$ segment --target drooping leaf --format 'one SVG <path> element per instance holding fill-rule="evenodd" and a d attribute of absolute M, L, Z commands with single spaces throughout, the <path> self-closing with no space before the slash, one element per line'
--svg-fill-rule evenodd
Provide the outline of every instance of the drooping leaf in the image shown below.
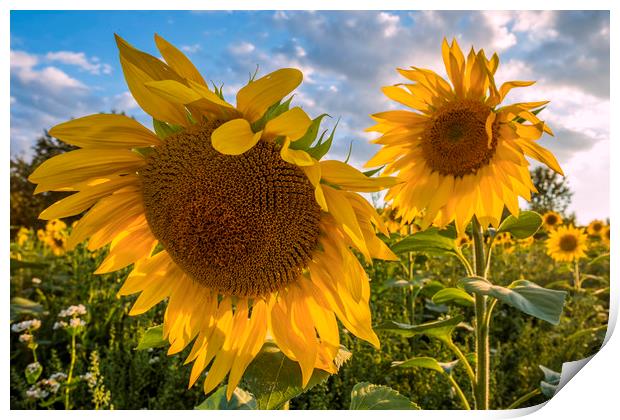
<path fill-rule="evenodd" d="M 286 402 L 305 391 L 326 380 L 331 375 L 327 372 L 319 369 L 315 369 L 309 382 L 305 388 L 302 387 L 302 376 L 299 364 L 287 358 L 273 342 L 267 342 L 256 357 L 248 367 L 243 377 L 244 388 L 254 395 L 258 409 L 278 409 Z M 345 362 L 352 354 L 342 347 L 336 361 L 337 366 Z"/>
<path fill-rule="evenodd" d="M 609 261 L 610 259 L 610 253 L 607 253 L 600 255 L 593 259 L 587 264 L 589 265 L 594 265 L 605 261 Z"/>
<path fill-rule="evenodd" d="M 557 390 L 560 380 L 561 374 L 550 369 L 540 364 L 539 367 L 543 373 L 545 379 L 540 382 L 540 388 L 542 393 L 548 398 L 552 398 L 555 394 Z"/>
<path fill-rule="evenodd" d="M 163 338 L 163 325 L 159 325 L 148 328 L 140 340 L 135 350 L 145 350 L 151 348 L 165 347 L 169 342 Z"/>
<path fill-rule="evenodd" d="M 433 295 L 432 300 L 435 304 L 439 304 L 454 303 L 463 306 L 474 306 L 474 299 L 471 295 L 464 291 L 460 289 L 456 288 L 444 288 Z"/>
<path fill-rule="evenodd" d="M 453 331 L 463 319 L 463 315 L 450 318 L 417 325 L 413 325 L 391 321 L 387 321 L 373 328 L 377 330 L 387 331 L 399 334 L 405 337 L 412 337 L 416 335 L 425 335 L 447 341 L 451 339 L 450 337 Z"/>
<path fill-rule="evenodd" d="M 226 391 L 227 385 L 225 385 L 220 387 L 200 404 L 193 409 L 200 410 L 253 410 L 257 408 L 256 400 L 254 399 L 253 395 L 237 387 L 234 391 L 230 401 L 226 400 Z"/>
<path fill-rule="evenodd" d="M 17 316 L 26 314 L 31 315 L 39 315 L 43 313 L 44 309 L 42 305 L 38 303 L 28 299 L 21 297 L 13 297 L 10 302 L 10 317 L 13 321 Z"/>
<path fill-rule="evenodd" d="M 412 283 L 406 280 L 396 278 L 398 279 L 389 279 L 385 281 L 382 285 L 383 290 L 384 289 L 397 288 L 408 288 L 413 287 Z"/>
<path fill-rule="evenodd" d="M 459 361 L 457 360 L 450 362 L 444 363 L 440 362 L 435 359 L 431 357 L 415 357 L 404 361 L 400 361 L 392 362 L 392 367 L 406 368 L 417 367 L 433 370 L 443 374 L 450 374 Z"/>
<path fill-rule="evenodd" d="M 351 397 L 350 410 L 420 410 L 419 406 L 407 398 L 391 388 L 386 386 L 376 385 L 364 382 L 355 385 L 351 393 Z"/>
<path fill-rule="evenodd" d="M 415 233 L 398 242 L 391 247 L 392 251 L 397 254 L 405 252 L 422 252 L 434 254 L 449 253 L 456 254 L 458 251 L 454 241 L 450 238 L 439 233 L 438 228 L 431 228 L 424 231 Z"/>
<path fill-rule="evenodd" d="M 183 127 L 172 124 L 166 123 L 153 118 L 153 125 L 155 132 L 159 138 L 163 140 L 169 136 L 174 134 L 183 130 Z"/>
<path fill-rule="evenodd" d="M 542 224 L 542 217 L 537 213 L 533 211 L 521 211 L 518 217 L 511 215 L 506 218 L 500 225 L 496 233 L 510 232 L 516 239 L 525 239 L 535 234 Z"/>
<path fill-rule="evenodd" d="M 470 293 L 479 293 L 494 297 L 502 302 L 510 305 L 518 309 L 527 314 L 546 321 L 555 325 L 559 324 L 567 292 L 548 289 L 541 287 L 534 283 L 526 280 L 517 280 L 507 287 L 497 286 L 480 277 L 469 277 L 459 280 L 459 287 L 463 288 Z"/>

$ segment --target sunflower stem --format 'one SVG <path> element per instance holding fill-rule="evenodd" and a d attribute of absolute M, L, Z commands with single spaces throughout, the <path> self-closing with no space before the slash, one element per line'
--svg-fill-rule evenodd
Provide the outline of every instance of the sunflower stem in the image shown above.
<path fill-rule="evenodd" d="M 573 271 L 574 277 L 574 285 L 575 291 L 579 292 L 581 288 L 581 283 L 579 265 L 578 259 L 575 259 L 574 268 L 574 273 Z"/>
<path fill-rule="evenodd" d="M 475 392 L 476 408 L 480 410 L 487 410 L 489 407 L 489 372 L 490 368 L 489 341 L 489 327 L 490 317 L 487 317 L 487 297 L 479 293 L 475 293 L 475 324 L 476 346 L 476 381 Z M 481 227 L 475 216 L 472 220 L 472 228 L 474 243 L 474 266 L 476 275 L 482 277 L 486 277 L 485 252 Z"/>
<path fill-rule="evenodd" d="M 66 384 L 65 393 L 65 410 L 70 410 L 70 397 L 71 383 L 72 381 L 74 368 L 76 360 L 76 333 L 75 329 L 71 333 L 71 356 L 70 367 Z"/>

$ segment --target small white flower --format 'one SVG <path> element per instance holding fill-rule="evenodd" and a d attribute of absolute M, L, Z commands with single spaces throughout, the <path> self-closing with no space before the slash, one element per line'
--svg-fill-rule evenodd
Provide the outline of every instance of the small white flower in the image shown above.
<path fill-rule="evenodd" d="M 86 325 L 85 321 L 79 318 L 72 318 L 69 322 L 70 327 L 76 328 L 85 326 Z"/>
<path fill-rule="evenodd" d="M 50 380 L 61 382 L 65 381 L 67 379 L 67 375 L 65 373 L 61 372 L 56 372 L 50 376 Z"/>
<path fill-rule="evenodd" d="M 34 362 L 27 365 L 26 370 L 29 373 L 33 373 L 41 369 L 41 367 L 40 363 L 36 362 Z"/>
<path fill-rule="evenodd" d="M 39 329 L 41 325 L 41 321 L 37 319 L 31 319 L 33 320 L 28 320 L 24 321 L 14 324 L 11 326 L 11 330 L 16 333 L 28 330 L 32 330 L 31 331 Z"/>
<path fill-rule="evenodd" d="M 150 363 L 148 364 L 153 364 L 157 363 L 160 359 L 159 356 L 155 356 L 151 358 L 150 358 L 148 362 Z"/>
<path fill-rule="evenodd" d="M 33 277 L 31 281 L 32 283 L 37 285 L 41 284 L 42 280 L 40 278 L 34 277 Z"/>
<path fill-rule="evenodd" d="M 23 343 L 28 343 L 32 341 L 33 337 L 31 334 L 30 334 L 24 333 L 26 334 L 21 334 L 19 337 L 19 341 Z"/>
<path fill-rule="evenodd" d="M 64 321 L 58 321 L 54 323 L 53 328 L 55 330 L 59 329 L 63 329 L 67 327 L 68 324 Z"/>

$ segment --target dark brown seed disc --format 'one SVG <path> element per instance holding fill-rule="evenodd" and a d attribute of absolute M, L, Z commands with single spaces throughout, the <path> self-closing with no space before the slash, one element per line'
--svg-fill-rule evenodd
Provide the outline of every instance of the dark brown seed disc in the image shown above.
<path fill-rule="evenodd" d="M 314 197 L 314 189 L 303 172 L 296 166 L 283 161 L 275 145 L 261 140 L 249 151 L 237 156 L 222 155 L 211 147 L 211 134 L 218 124 L 211 122 L 192 127 L 181 133 L 170 136 L 149 156 L 147 164 L 140 172 L 147 220 L 153 233 L 177 264 L 196 281 L 223 294 L 247 297 L 263 296 L 280 289 L 297 279 L 309 261 L 318 244 L 320 209 Z"/>
<path fill-rule="evenodd" d="M 422 150 L 427 162 L 431 169 L 437 171 L 441 174 L 461 177 L 468 174 L 473 174 L 480 168 L 487 164 L 494 155 L 497 143 L 499 123 L 495 121 L 492 127 L 492 140 L 489 144 L 486 128 L 486 121 L 492 109 L 478 101 L 470 100 L 462 100 L 447 104 L 438 110 L 429 122 L 423 135 Z"/>
<path fill-rule="evenodd" d="M 577 248 L 578 244 L 577 237 L 571 234 L 569 234 L 561 237 L 559 241 L 559 246 L 563 251 L 570 252 L 574 251 Z"/>

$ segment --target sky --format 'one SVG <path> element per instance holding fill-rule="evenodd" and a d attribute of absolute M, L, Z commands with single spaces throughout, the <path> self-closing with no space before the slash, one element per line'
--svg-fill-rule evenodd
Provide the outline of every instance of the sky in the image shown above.
<path fill-rule="evenodd" d="M 381 94 L 381 87 L 405 81 L 396 72 L 397 67 L 417 66 L 432 69 L 445 76 L 440 50 L 442 38 L 456 38 L 463 49 L 484 48 L 489 57 L 494 51 L 500 55 L 500 66 L 496 74 L 498 85 L 507 80 L 537 80 L 535 87 L 512 90 L 506 102 L 550 100 L 550 104 L 540 115 L 555 132 L 555 137 L 546 136 L 539 142 L 557 155 L 574 195 L 569 211 L 574 211 L 580 224 L 609 216 L 610 112 L 609 12 L 551 11 L 423 11 L 321 12 L 299 11 L 152 11 L 11 11 L 10 95 L 11 111 L 11 156 L 30 156 L 31 147 L 44 130 L 69 119 L 99 112 L 123 111 L 150 127 L 151 121 L 131 97 L 123 78 L 113 34 L 117 33 L 137 48 L 159 57 L 153 39 L 156 32 L 184 51 L 207 79 L 224 86 L 225 98 L 233 102 L 237 91 L 257 68 L 259 76 L 283 67 L 296 67 L 304 73 L 304 83 L 297 89 L 293 103 L 314 117 L 326 112 L 333 118 L 324 120 L 324 128 L 331 128 L 339 118 L 334 144 L 327 157 L 344 159 L 351 148 L 350 164 L 360 168 L 378 149 L 369 142 L 376 136 L 363 130 L 372 124 L 369 114 L 400 107 Z"/>

